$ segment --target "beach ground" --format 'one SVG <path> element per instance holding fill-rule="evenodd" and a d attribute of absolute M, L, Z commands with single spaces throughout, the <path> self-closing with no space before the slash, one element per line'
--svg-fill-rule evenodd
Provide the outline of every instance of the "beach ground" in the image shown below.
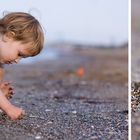
<path fill-rule="evenodd" d="M 0 114 L 0 140 L 26 140 L 24 139 L 32 140 L 36 139 L 51 140 L 118 140 L 128 140 L 128 89 L 128 80 L 127 76 L 128 72 L 127 47 L 122 47 L 120 48 L 74 48 L 66 51 L 63 49 L 58 59 L 54 60 L 45 60 L 41 62 L 28 65 L 15 65 L 6 67 L 6 80 L 12 81 L 16 93 L 11 101 L 14 104 L 21 107 L 26 110 L 26 115 L 22 120 L 12 121 L 8 118 Z"/>
<path fill-rule="evenodd" d="M 140 48 L 140 38 L 139 40 L 140 33 L 140 29 L 139 25 L 140 19 L 139 12 L 140 14 L 140 1 L 136 0 L 133 0 L 132 5 L 132 14 L 131 37 L 131 80 L 132 84 L 131 93 L 131 107 L 132 111 L 131 116 L 131 131 L 132 135 L 131 139 L 135 140 L 139 140 L 140 138 L 140 82 L 140 54 L 139 56 Z"/>

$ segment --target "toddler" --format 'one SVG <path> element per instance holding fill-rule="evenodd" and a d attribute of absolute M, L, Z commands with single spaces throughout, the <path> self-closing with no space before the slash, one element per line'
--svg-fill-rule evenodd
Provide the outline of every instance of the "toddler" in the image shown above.
<path fill-rule="evenodd" d="M 25 112 L 21 108 L 17 107 L 10 102 L 9 100 L 12 96 L 14 92 L 13 88 L 10 84 L 9 82 L 3 82 L 4 72 L 3 64 L 12 64 L 17 63 L 23 58 L 31 57 L 36 55 L 39 54 L 43 47 L 44 43 L 44 38 L 43 31 L 40 24 L 37 19 L 36 19 L 31 15 L 27 13 L 21 12 L 11 12 L 6 15 L 1 19 L 0 20 L 0 109 L 6 113 L 12 120 L 20 119 L 22 115 L 23 116 Z"/>

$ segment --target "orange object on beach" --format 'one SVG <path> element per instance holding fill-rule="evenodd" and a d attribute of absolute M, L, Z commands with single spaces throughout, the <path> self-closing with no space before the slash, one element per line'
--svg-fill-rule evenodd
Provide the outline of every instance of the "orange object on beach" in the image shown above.
<path fill-rule="evenodd" d="M 76 74 L 81 77 L 85 74 L 85 69 L 82 67 L 81 67 L 77 69 Z"/>

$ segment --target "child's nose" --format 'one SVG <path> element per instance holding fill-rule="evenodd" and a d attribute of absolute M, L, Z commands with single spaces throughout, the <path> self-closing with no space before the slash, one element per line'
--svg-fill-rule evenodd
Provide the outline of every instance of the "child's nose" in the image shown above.
<path fill-rule="evenodd" d="M 21 59 L 22 58 L 17 58 L 15 61 L 15 63 L 18 63 Z"/>

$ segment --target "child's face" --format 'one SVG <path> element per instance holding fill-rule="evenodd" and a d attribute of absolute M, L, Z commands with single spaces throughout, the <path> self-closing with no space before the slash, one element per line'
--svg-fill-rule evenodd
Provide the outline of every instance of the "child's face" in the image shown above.
<path fill-rule="evenodd" d="M 3 41 L 0 42 L 0 63 L 3 64 L 9 64 L 18 63 L 20 59 L 25 58 L 30 56 L 29 52 L 27 50 L 28 47 L 30 47 L 30 44 L 29 43 L 25 44 L 23 44 L 19 41 L 15 41 L 10 39 L 9 40 Z"/>

